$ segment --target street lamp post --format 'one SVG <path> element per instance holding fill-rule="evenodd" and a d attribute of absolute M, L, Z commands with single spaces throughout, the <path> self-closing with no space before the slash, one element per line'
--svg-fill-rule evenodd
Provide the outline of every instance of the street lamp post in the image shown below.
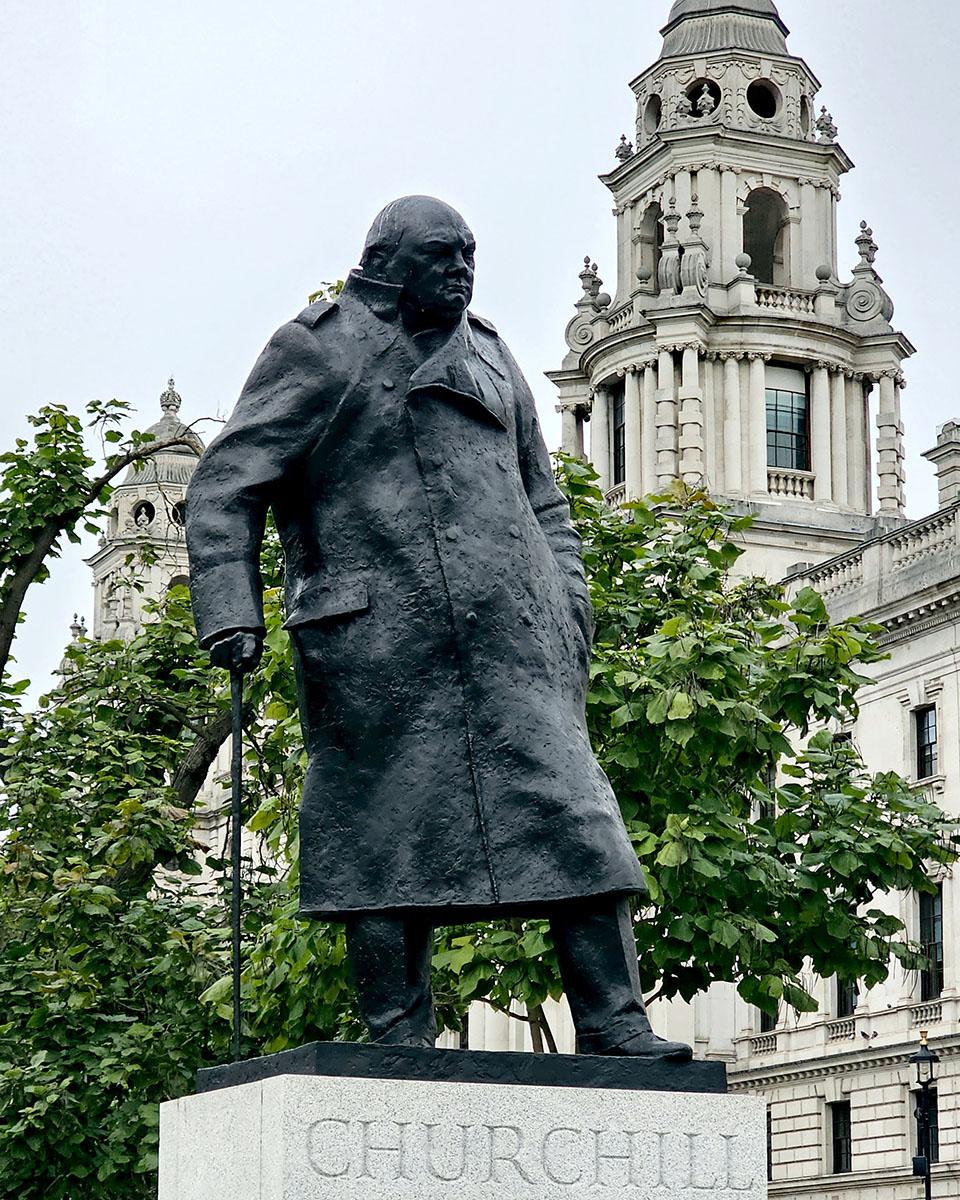
<path fill-rule="evenodd" d="M 916 1065 L 917 1081 L 920 1088 L 920 1097 L 915 1113 L 918 1126 L 920 1154 L 913 1159 L 913 1174 L 924 1178 L 925 1200 L 931 1200 L 931 1105 L 930 1088 L 935 1080 L 935 1066 L 940 1061 L 939 1057 L 929 1049 L 927 1042 L 928 1032 L 922 1030 L 920 1050 L 910 1056 L 909 1062 Z"/>

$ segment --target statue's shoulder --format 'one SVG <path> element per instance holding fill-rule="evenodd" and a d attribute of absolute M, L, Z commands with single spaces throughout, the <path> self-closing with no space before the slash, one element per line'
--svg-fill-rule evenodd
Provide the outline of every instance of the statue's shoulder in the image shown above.
<path fill-rule="evenodd" d="M 467 315 L 469 323 L 491 335 L 495 338 L 499 339 L 499 335 L 497 330 L 493 323 L 471 311 Z"/>
<path fill-rule="evenodd" d="M 335 299 L 331 301 L 323 300 L 315 301 L 300 312 L 293 321 L 314 330 L 319 324 L 337 311 L 339 307 L 339 301 Z"/>

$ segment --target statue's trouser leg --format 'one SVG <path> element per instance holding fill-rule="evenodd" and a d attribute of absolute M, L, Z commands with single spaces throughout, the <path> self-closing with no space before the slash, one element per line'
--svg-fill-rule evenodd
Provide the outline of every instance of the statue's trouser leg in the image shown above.
<path fill-rule="evenodd" d="M 630 906 L 627 901 L 608 897 L 561 906 L 551 913 L 551 929 L 557 952 L 564 990 L 571 1008 L 581 1053 L 603 1053 L 639 1034 L 649 1033 L 651 1028 L 645 1009 L 638 972 L 636 943 L 633 931 Z"/>
<path fill-rule="evenodd" d="M 350 919 L 346 925 L 348 958 L 362 1016 L 370 1032 L 371 1040 L 388 1044 L 431 1046 L 435 1044 L 436 1030 L 430 974 L 433 944 L 433 927 L 416 921 L 387 916 L 365 915 Z"/>

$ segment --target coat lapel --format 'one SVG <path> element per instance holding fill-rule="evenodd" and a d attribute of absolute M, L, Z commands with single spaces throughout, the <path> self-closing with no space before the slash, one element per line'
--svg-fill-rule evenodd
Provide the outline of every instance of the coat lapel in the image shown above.
<path fill-rule="evenodd" d="M 451 335 L 440 346 L 433 350 L 411 377 L 407 395 L 409 400 L 421 393 L 429 391 L 438 393 L 472 415 L 490 421 L 504 430 L 508 427 L 506 409 L 499 391 L 483 385 L 484 374 L 480 366 L 480 356 L 465 318 Z"/>

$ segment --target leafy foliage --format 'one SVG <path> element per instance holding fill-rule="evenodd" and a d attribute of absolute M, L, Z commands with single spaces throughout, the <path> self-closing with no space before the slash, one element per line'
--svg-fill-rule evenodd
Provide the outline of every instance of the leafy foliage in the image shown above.
<path fill-rule="evenodd" d="M 743 549 L 735 540 L 750 523 L 678 484 L 672 494 L 629 505 L 622 516 L 604 508 L 592 469 L 570 459 L 561 465 L 576 522 L 583 536 L 585 560 L 598 623 L 587 708 L 593 743 L 614 787 L 648 882 L 650 903 L 636 927 L 644 988 L 688 999 L 715 980 L 735 981 L 743 998 L 773 1013 L 781 997 L 801 1011 L 817 1007 L 800 978 L 807 961 L 818 975 L 863 980 L 868 988 L 886 977 L 891 957 L 918 966 L 899 921 L 874 903 L 877 894 L 895 888 L 931 889 L 927 865 L 954 860 L 954 827 L 929 800 L 891 772 L 870 776 L 852 745 L 836 740 L 829 728 L 855 720 L 863 666 L 882 658 L 875 641 L 879 628 L 853 620 L 832 625 L 820 597 L 808 588 L 789 601 L 780 585 L 733 574 Z"/>
<path fill-rule="evenodd" d="M 637 928 L 645 987 L 687 998 L 716 978 L 735 981 L 745 999 L 771 1010 L 781 996 L 802 1010 L 813 1003 L 802 982 L 803 966 L 872 984 L 885 976 L 890 956 L 917 963 L 898 921 L 883 912 L 875 897 L 888 887 L 927 887 L 926 864 L 952 860 L 952 830 L 939 810 L 893 775 L 868 776 L 853 747 L 836 742 L 828 728 L 853 719 L 864 665 L 878 660 L 873 629 L 854 622 L 831 626 L 819 597 L 808 591 L 788 601 L 777 585 L 734 577 L 743 523 L 698 494 L 679 491 L 615 514 L 604 508 L 590 468 L 566 460 L 561 475 L 579 528 L 598 622 L 588 713 L 593 742 L 618 795 L 651 891 Z M 229 732 L 227 680 L 197 647 L 186 590 L 174 587 L 133 642 L 82 643 L 69 650 L 72 670 L 37 713 L 18 712 L 14 686 L 6 684 L 7 716 L 0 749 L 0 1179 L 21 1200 L 109 1200 L 154 1194 L 158 1101 L 191 1090 L 195 1068 L 229 1056 L 231 1010 L 226 865 L 199 791 Z M 340 927 L 299 919 L 297 804 L 305 763 L 281 599 L 282 558 L 272 531 L 265 542 L 267 653 L 247 687 L 245 825 L 258 844 L 245 881 L 243 1001 L 245 1053 L 269 1052 L 316 1038 L 362 1038 Z M 10 515 L 9 534 L 0 529 L 0 601 L 20 612 L 5 582 L 20 573 L 38 529 L 55 531 L 48 553 L 96 517 L 110 481 L 91 476 L 80 423 L 58 408 L 38 417 L 36 442 L 17 444 L 0 479 L 0 510 Z M 481 999 L 503 1013 L 523 1006 L 536 1044 L 553 1045 L 541 1005 L 562 990 L 546 921 L 509 921 L 439 930 L 434 965 L 440 1025 L 458 1030 L 470 1002 Z M 112 446 L 116 409 L 91 414 Z M 149 450 L 139 434 L 109 466 Z M 34 556 L 29 581 L 42 580 L 47 556 Z"/>

